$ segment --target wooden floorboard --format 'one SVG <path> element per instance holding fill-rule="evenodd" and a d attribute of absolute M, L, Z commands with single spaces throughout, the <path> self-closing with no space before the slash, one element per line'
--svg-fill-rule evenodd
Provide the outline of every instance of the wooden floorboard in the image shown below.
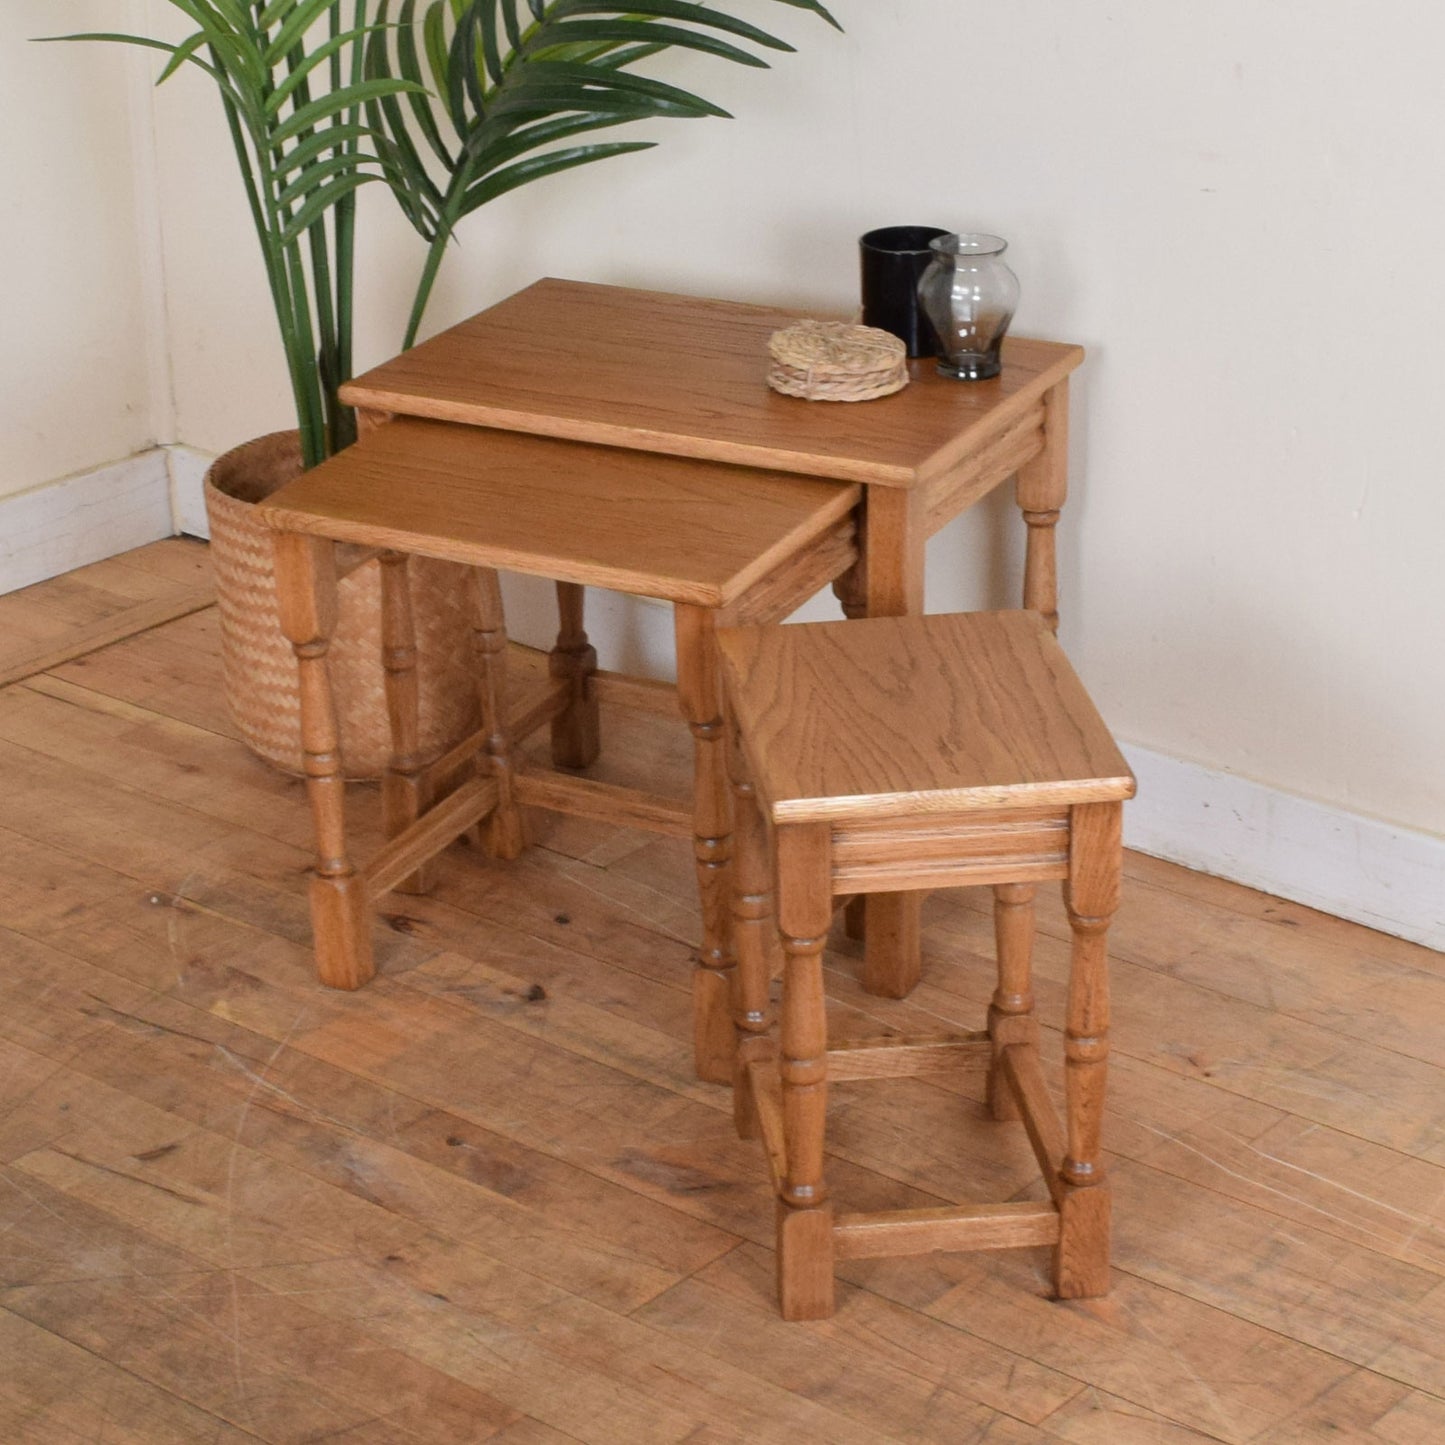
<path fill-rule="evenodd" d="M 213 606 L 214 592 L 201 543 L 178 537 L 121 557 L 92 564 L 60 577 L 0 598 L 0 686 L 35 675 L 152 628 Z"/>
<path fill-rule="evenodd" d="M 309 825 L 301 789 L 242 750 L 220 705 L 213 612 L 197 612 L 72 658 L 0 690 L 0 1434 L 4 1442 L 569 1442 L 1364 1441 L 1408 1445 L 1445 1439 L 1445 988 L 1440 954 L 1156 860 L 1132 855 L 1113 947 L 1116 1026 L 1106 1133 L 1117 1195 L 1114 1288 L 1105 1300 L 1062 1304 L 1048 1299 L 1045 1251 L 853 1261 L 841 1267 L 839 1314 L 820 1325 L 783 1324 L 772 1303 L 771 1204 L 756 1144 L 734 1138 L 726 1095 L 690 1072 L 689 958 L 697 930 L 689 846 L 583 820 L 533 819 L 536 846 L 512 864 L 454 849 L 431 898 L 388 897 L 375 933 L 380 977 L 354 996 L 319 989 L 310 970 L 304 887 Z M 852 1210 L 1041 1196 L 1023 1132 L 987 1119 L 977 1077 L 940 1075 L 835 1088 L 829 1170 L 835 1196 Z M 896 1004 L 861 992 L 858 948 L 837 934 L 829 953 L 830 1024 L 838 1038 L 978 1027 L 991 990 L 988 894 L 958 891 L 927 902 L 925 981 Z M 202 549 L 167 543 L 0 600 L 0 634 L 31 656 L 204 582 Z M 608 718 L 608 780 L 685 790 L 689 741 L 662 718 Z M 1037 966 L 1049 1088 L 1057 1094 L 1068 924 L 1044 889 Z M 375 789 L 354 790 L 359 837 L 380 836 Z"/>

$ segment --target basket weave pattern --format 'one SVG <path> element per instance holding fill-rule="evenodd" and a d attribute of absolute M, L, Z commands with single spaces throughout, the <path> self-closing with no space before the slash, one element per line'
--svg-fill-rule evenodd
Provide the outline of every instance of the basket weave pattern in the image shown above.
<path fill-rule="evenodd" d="M 289 774 L 302 773 L 298 676 L 294 655 L 280 628 L 275 599 L 272 532 L 255 520 L 253 504 L 301 471 L 298 438 L 292 431 L 256 439 L 216 460 L 204 488 L 211 533 L 211 559 L 221 620 L 223 679 L 228 708 L 247 746 Z M 471 621 L 465 604 L 464 567 L 414 556 L 409 567 L 418 650 L 421 753 L 426 759 L 440 755 L 478 725 L 478 703 L 470 653 Z M 338 588 L 338 622 L 329 657 L 341 732 L 345 775 L 354 780 L 380 777 L 391 753 L 381 654 L 380 565 L 374 558 L 342 579 Z"/>
<path fill-rule="evenodd" d="M 857 402 L 883 397 L 902 389 L 909 381 L 906 346 L 901 339 L 881 329 L 844 323 L 803 320 L 772 334 L 769 343 L 771 365 L 767 376 L 768 384 L 779 393 L 814 401 Z"/>

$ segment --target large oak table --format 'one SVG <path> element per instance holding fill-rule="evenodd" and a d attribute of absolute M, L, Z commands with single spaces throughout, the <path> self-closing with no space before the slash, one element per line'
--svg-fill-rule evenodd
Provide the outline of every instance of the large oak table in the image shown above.
<path fill-rule="evenodd" d="M 834 586 L 848 616 L 904 615 L 923 611 L 924 542 L 950 519 L 1012 476 L 1027 530 L 1024 605 L 1058 619 L 1054 532 L 1066 496 L 1067 378 L 1084 357 L 1077 345 L 1008 338 L 1000 377 L 970 384 L 938 376 L 931 360 L 910 363 L 912 384 L 892 396 L 861 404 L 812 403 L 776 394 L 765 385 L 768 336 L 805 312 L 546 278 L 345 385 L 341 398 L 378 420 L 401 414 L 863 484 L 863 555 L 850 576 Z M 878 993 L 903 996 L 917 980 L 919 952 L 918 896 L 880 893 L 868 899 L 865 986 Z"/>

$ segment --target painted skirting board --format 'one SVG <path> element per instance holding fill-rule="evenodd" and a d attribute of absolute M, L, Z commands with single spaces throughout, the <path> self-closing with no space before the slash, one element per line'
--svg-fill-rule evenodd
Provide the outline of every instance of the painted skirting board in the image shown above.
<path fill-rule="evenodd" d="M 207 539 L 202 483 L 212 458 L 189 447 L 157 446 L 128 458 L 0 498 L 0 596 L 178 533 Z"/>
<path fill-rule="evenodd" d="M 1139 796 L 1126 808 L 1126 841 L 1130 847 L 1445 951 L 1445 838 L 1403 829 L 1139 746 L 1124 746 L 1139 781 Z M 207 537 L 201 484 L 212 457 L 175 444 L 0 501 L 0 592 L 10 591 L 175 533 Z M 634 600 L 595 592 L 589 602 L 590 618 L 610 665 L 658 675 L 670 666 L 671 624 L 664 610 L 637 607 Z M 532 646 L 547 648 L 554 625 L 550 587 L 533 579 L 507 578 L 507 603 L 513 637 Z M 807 614 L 824 616 L 832 607 L 820 605 Z"/>
<path fill-rule="evenodd" d="M 1125 809 L 1125 839 L 1127 846 L 1445 951 L 1445 837 L 1409 830 L 1127 743 L 1123 750 L 1138 779 L 1139 794 Z"/>
<path fill-rule="evenodd" d="M 169 476 L 165 449 L 155 448 L 129 458 L 0 499 L 0 594 L 13 591 L 173 534 Z"/>
<path fill-rule="evenodd" d="M 169 469 L 171 502 L 176 533 L 209 540 L 209 527 L 205 512 L 203 484 L 206 472 L 215 458 L 211 455 L 180 444 L 173 444 L 164 448 Z"/>

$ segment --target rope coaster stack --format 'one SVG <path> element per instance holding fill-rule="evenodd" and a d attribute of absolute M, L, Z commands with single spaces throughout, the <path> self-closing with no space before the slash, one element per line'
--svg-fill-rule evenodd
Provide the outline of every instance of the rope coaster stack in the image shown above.
<path fill-rule="evenodd" d="M 780 393 L 815 401 L 857 402 L 878 398 L 899 391 L 909 382 L 905 342 L 891 333 L 877 328 L 842 323 L 805 320 L 773 333 L 768 344 L 772 362 L 767 378 L 769 386 Z"/>

